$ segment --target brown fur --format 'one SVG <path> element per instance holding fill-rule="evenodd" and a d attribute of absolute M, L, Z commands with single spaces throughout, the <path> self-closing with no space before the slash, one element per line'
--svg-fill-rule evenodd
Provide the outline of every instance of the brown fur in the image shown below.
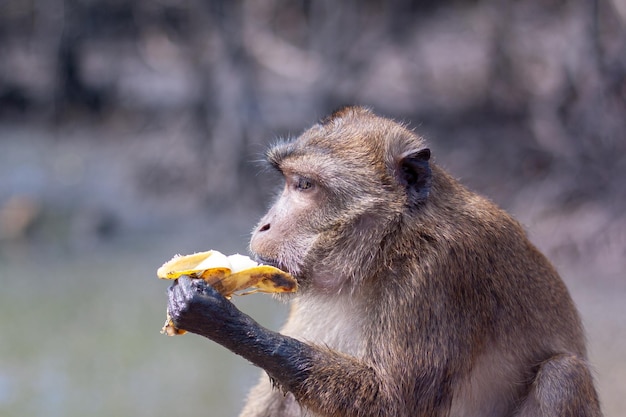
<path fill-rule="evenodd" d="M 422 194 L 411 197 L 402 165 L 405 158 L 427 148 L 424 140 L 401 125 L 362 108 L 344 108 L 302 134 L 297 140 L 276 145 L 268 153 L 269 161 L 286 176 L 285 191 L 257 226 L 250 247 L 259 257 L 295 274 L 302 289 L 295 297 L 291 313 L 282 333 L 311 345 L 315 353 L 304 382 L 275 389 L 265 377 L 253 391 L 241 416 L 600 416 L 598 402 L 588 367 L 581 323 L 568 291 L 549 261 L 529 242 L 520 224 L 488 200 L 467 190 L 437 165 L 429 161 L 430 171 L 419 172 L 431 182 L 420 184 Z"/>

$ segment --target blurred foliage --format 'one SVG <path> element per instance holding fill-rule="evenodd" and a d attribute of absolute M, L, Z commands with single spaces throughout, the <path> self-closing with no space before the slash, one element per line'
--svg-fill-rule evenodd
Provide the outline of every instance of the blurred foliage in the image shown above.
<path fill-rule="evenodd" d="M 32 2 L 5 0 L 0 7 L 0 120 L 36 121 L 53 126 L 82 123 L 138 129 L 165 128 L 184 118 L 191 139 L 184 144 L 193 155 L 168 169 L 155 160 L 140 163 L 137 169 L 154 174 L 137 186 L 160 192 L 184 182 L 202 183 L 208 196 L 226 196 L 243 186 L 256 190 L 248 161 L 257 157 L 261 148 L 252 146 L 277 135 L 293 134 L 341 104 L 366 104 L 383 113 L 419 122 L 439 140 L 464 136 L 462 129 L 505 125 L 524 132 L 515 146 L 525 153 L 525 173 L 544 170 L 556 160 L 575 174 L 573 188 L 586 194 L 617 193 L 611 180 L 616 172 L 625 173 L 626 127 L 626 6 L 623 0 L 603 1 L 560 0 L 515 2 L 483 1 L 285 1 L 281 0 L 229 1 L 175 0 L 148 1 L 94 0 L 51 0 Z M 483 141 L 497 141 L 486 134 Z"/>
<path fill-rule="evenodd" d="M 626 0 L 538 0 L 507 2 L 493 0 L 395 1 L 174 0 L 4 0 L 0 8 L 0 242 L 24 238 L 78 243 L 110 238 L 122 230 L 172 227 L 218 211 L 258 216 L 267 202 L 277 178 L 258 174 L 265 145 L 277 137 L 292 136 L 343 104 L 363 104 L 382 114 L 406 121 L 430 142 L 436 158 L 471 186 L 510 209 L 529 195 L 549 210 L 574 212 L 594 202 L 609 213 L 579 240 L 592 241 L 589 250 L 599 250 L 594 238 L 621 242 L 626 225 L 626 190 L 621 181 L 626 175 Z"/>

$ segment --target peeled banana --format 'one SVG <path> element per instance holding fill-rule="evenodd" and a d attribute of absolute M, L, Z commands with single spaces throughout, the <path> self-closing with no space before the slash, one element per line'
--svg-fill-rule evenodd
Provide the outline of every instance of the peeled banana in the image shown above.
<path fill-rule="evenodd" d="M 227 256 L 215 250 L 210 250 L 205 252 L 201 252 L 183 256 L 177 255 L 162 265 L 157 271 L 158 278 L 165 279 L 176 279 L 181 276 L 185 275 L 198 279 L 202 279 L 228 299 L 234 294 L 245 295 L 258 292 L 271 293 L 278 293 L 295 292 L 297 288 L 297 283 L 291 275 L 273 266 L 259 264 L 246 256 L 238 254 Z M 160 333 L 172 336 L 186 333 L 187 332 L 174 326 L 168 313 L 166 321 Z"/>

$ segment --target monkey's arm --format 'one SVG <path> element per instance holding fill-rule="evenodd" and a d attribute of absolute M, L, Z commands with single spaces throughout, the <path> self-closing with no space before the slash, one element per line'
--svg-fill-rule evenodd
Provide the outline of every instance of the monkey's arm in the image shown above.
<path fill-rule="evenodd" d="M 393 408 L 382 394 L 381 383 L 374 369 L 348 356 L 307 344 L 264 328 L 239 310 L 230 302 L 202 281 L 182 277 L 168 289 L 169 297 L 168 311 L 176 327 L 207 337 L 262 368 L 284 389 L 293 393 L 299 402 L 324 415 L 343 416 L 359 415 L 359 409 L 380 410 L 382 416 Z"/>

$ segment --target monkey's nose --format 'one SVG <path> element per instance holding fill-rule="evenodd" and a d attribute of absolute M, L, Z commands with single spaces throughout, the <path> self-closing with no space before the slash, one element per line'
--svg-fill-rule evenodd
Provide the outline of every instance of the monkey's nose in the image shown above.
<path fill-rule="evenodd" d="M 268 223 L 264 224 L 264 225 L 260 227 L 258 231 L 260 232 L 264 232 L 270 229 L 270 223 Z"/>

